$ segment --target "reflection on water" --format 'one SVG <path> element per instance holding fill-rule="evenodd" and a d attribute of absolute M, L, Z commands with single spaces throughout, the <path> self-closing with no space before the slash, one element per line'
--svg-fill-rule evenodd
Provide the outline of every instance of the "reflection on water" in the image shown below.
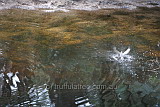
<path fill-rule="evenodd" d="M 134 106 L 141 107 L 160 107 L 160 67 L 159 26 L 159 8 L 140 8 L 137 10 L 116 10 L 112 9 L 93 11 L 78 11 L 72 10 L 67 13 L 60 12 L 50 13 L 46 13 L 38 11 L 14 10 L 6 10 L 0 11 L 0 106 L 28 106 L 63 107 L 113 107 L 111 106 L 130 107 Z"/>
<path fill-rule="evenodd" d="M 30 90 L 28 92 L 29 97 L 31 102 L 28 102 L 28 105 L 34 105 L 49 106 L 54 104 L 51 104 L 51 102 L 49 96 L 49 90 L 47 88 L 47 84 L 45 84 L 41 86 L 37 86 L 33 85 L 32 89 L 31 87 Z"/>

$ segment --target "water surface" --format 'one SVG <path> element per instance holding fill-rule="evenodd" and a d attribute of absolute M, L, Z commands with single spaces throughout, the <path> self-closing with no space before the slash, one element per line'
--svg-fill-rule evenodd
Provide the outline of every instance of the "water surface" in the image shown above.
<path fill-rule="evenodd" d="M 91 11 L 84 11 L 72 10 L 66 13 L 62 12 L 47 13 L 40 11 L 32 11 L 16 9 L 2 10 L 0 12 L 0 57 L 1 75 L 0 102 L 0 106 L 32 106 L 75 107 L 110 107 L 114 106 L 123 107 L 147 107 L 159 107 L 160 105 L 160 58 L 160 8 L 145 8 L 141 7 L 136 10 L 114 9 L 110 9 Z M 10 90 L 9 86 L 14 84 L 11 82 L 7 83 L 5 75 L 10 72 L 17 73 L 18 76 L 21 82 L 18 85 L 18 90 Z M 112 57 L 115 53 L 113 49 L 114 47 L 123 52 L 128 48 L 132 50 L 127 54 L 132 58 L 129 60 L 117 61 Z M 77 85 L 81 86 L 85 86 L 85 88 L 76 89 Z M 67 84 L 66 88 L 62 87 Z M 59 89 L 55 86 L 60 86 Z"/>

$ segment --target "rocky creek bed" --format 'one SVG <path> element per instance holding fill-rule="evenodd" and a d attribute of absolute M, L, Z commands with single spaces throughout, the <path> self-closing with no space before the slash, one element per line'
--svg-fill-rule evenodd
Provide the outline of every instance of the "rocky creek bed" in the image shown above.
<path fill-rule="evenodd" d="M 160 106 L 160 91 L 160 40 L 160 7 L 139 7 L 133 10 L 125 9 L 102 9 L 90 11 L 82 10 L 71 10 L 66 13 L 61 11 L 48 13 L 41 11 L 46 9 L 27 10 L 25 9 L 4 9 L 0 11 L 0 73 L 0 106 L 40 106 L 63 107 L 75 107 L 85 105 L 89 105 L 89 107 L 110 107 L 114 106 L 143 107 L 148 106 L 155 107 Z M 95 84 L 108 86 L 106 89 L 93 89 L 91 86 L 84 90 L 67 90 L 54 89 L 56 84 L 62 85 L 66 83 L 71 84 L 91 85 Z M 113 53 L 113 47 L 122 52 L 129 48 L 131 49 L 128 55 L 133 57 L 133 60 L 129 61 L 117 62 L 117 60 L 110 60 L 108 55 Z M 9 78 L 11 73 L 15 74 L 11 78 L 18 76 L 20 81 L 17 88 L 13 93 L 9 86 L 13 86 L 12 82 Z M 113 85 L 113 89 L 110 89 L 109 85 Z M 4 77 L 4 75 L 9 77 Z"/>

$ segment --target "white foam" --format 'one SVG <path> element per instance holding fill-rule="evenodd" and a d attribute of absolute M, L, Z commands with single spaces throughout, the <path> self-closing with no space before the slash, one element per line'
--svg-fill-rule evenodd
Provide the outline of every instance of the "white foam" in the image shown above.
<path fill-rule="evenodd" d="M 53 12 L 60 11 L 64 12 L 68 12 L 70 11 L 66 9 L 56 8 L 57 9 L 54 9 L 50 10 L 52 9 L 48 10 L 41 10 L 44 12 Z"/>

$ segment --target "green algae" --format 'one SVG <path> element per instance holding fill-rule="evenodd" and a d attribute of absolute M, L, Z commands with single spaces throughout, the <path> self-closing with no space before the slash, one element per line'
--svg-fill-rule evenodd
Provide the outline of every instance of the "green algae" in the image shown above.
<path fill-rule="evenodd" d="M 73 10 L 68 13 L 59 12 L 51 13 L 44 13 L 39 11 L 17 10 L 19 9 L 11 10 L 5 10 L 1 11 L 0 18 L 0 35 L 1 39 L 7 40 L 11 40 L 16 42 L 24 42 L 27 44 L 31 44 L 35 46 L 39 44 L 40 46 L 44 45 L 47 47 L 55 49 L 59 49 L 78 44 L 87 44 L 83 47 L 94 48 L 95 44 L 108 43 L 112 44 L 112 45 L 117 43 L 124 42 L 124 45 L 133 45 L 141 50 L 140 48 L 149 47 L 148 44 L 150 44 L 153 48 L 159 40 L 159 19 L 160 19 L 158 14 L 153 13 L 158 12 L 158 8 L 154 8 L 148 9 L 140 8 L 134 11 L 128 10 L 123 9 L 123 10 L 110 9 L 91 11 L 77 11 Z M 118 38 L 122 38 L 119 41 Z M 82 51 L 84 50 L 79 50 Z"/>

